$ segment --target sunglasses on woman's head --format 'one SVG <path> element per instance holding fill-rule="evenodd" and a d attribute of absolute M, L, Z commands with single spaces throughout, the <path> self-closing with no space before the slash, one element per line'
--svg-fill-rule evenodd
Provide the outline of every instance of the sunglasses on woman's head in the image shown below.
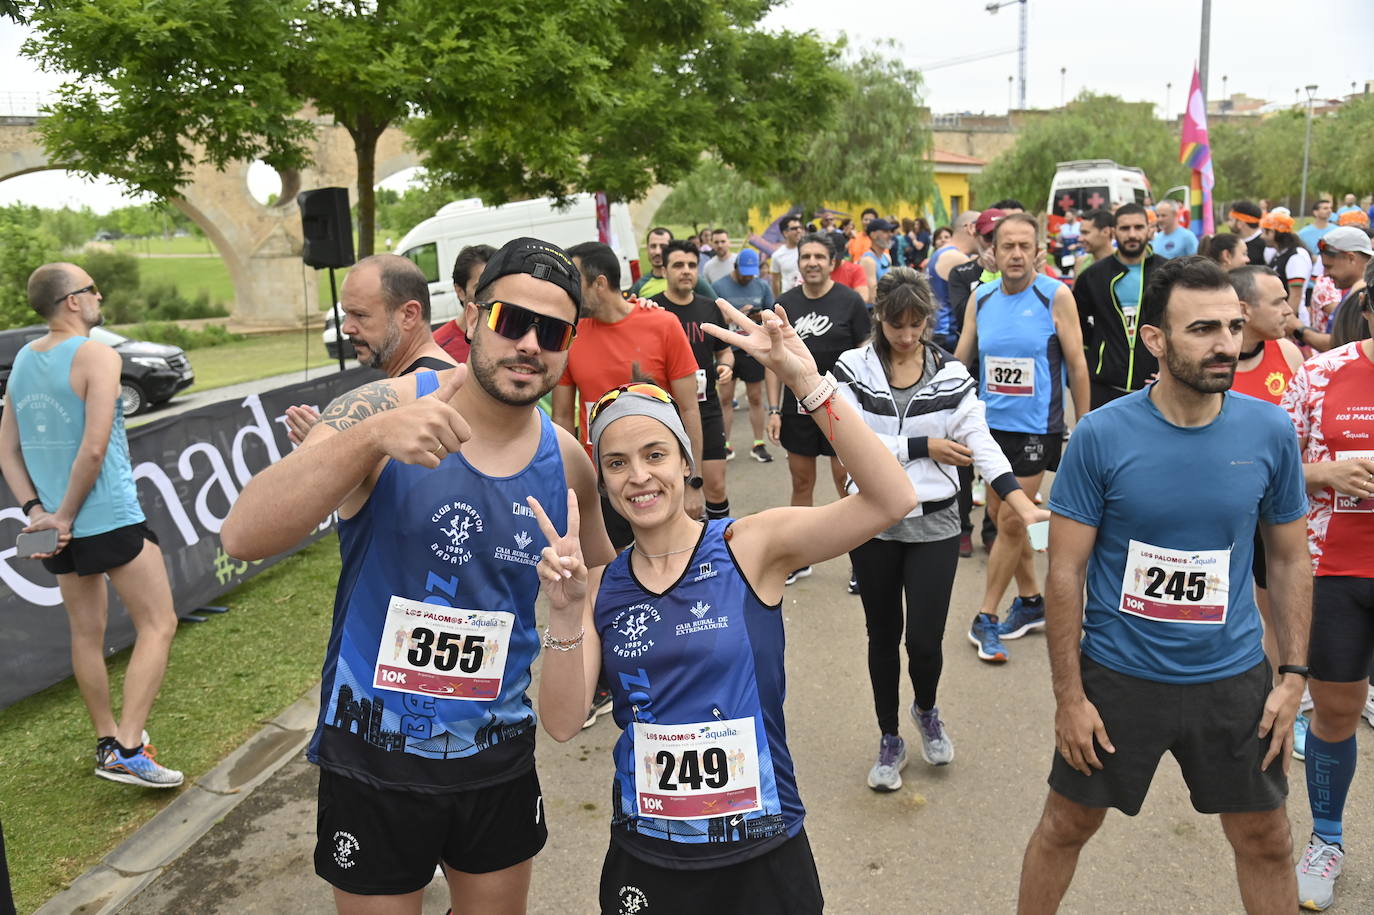
<path fill-rule="evenodd" d="M 604 408 L 615 401 L 623 394 L 636 394 L 657 400 L 672 405 L 676 410 L 676 405 L 669 393 L 654 383 L 638 382 L 619 386 L 608 391 L 599 398 L 589 411 L 588 418 L 588 424 L 593 423 Z"/>
<path fill-rule="evenodd" d="M 557 352 L 565 351 L 570 347 L 576 332 L 576 326 L 567 321 L 539 313 L 525 307 L 502 301 L 478 302 L 478 308 L 488 310 L 486 324 L 494 332 L 513 341 L 519 341 L 534 327 L 536 335 L 536 341 L 542 350 Z"/>

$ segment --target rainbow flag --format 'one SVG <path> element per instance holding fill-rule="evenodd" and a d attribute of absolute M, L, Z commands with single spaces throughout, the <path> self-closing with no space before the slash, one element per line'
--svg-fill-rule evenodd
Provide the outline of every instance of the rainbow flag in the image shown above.
<path fill-rule="evenodd" d="M 1201 90 L 1199 73 L 1195 65 L 1193 73 L 1186 113 L 1183 121 L 1179 160 L 1192 170 L 1192 186 L 1191 225 L 1194 232 L 1200 236 L 1213 234 L 1215 229 L 1212 199 L 1214 176 L 1206 120 L 1205 102 Z"/>

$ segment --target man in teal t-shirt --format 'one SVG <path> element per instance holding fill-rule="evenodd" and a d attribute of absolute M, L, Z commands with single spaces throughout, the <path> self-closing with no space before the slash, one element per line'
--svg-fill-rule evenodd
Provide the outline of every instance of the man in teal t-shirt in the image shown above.
<path fill-rule="evenodd" d="M 26 345 L 16 356 L 5 397 L 0 467 L 33 532 L 56 531 L 56 549 L 36 555 L 56 578 L 71 628 L 73 668 L 77 684 L 97 735 L 95 775 L 109 780 L 155 788 L 180 786 L 183 774 L 158 764 L 148 751 L 145 724 L 162 679 L 177 622 L 162 553 L 140 507 L 133 479 L 120 402 L 121 357 L 109 345 L 89 339 L 90 330 L 102 323 L 100 290 L 88 274 L 73 263 L 52 263 L 35 269 L 26 286 L 31 306 L 48 325 L 48 334 Z M 120 720 L 112 714 L 104 653 L 108 576 L 136 629 L 136 644 L 126 672 Z"/>

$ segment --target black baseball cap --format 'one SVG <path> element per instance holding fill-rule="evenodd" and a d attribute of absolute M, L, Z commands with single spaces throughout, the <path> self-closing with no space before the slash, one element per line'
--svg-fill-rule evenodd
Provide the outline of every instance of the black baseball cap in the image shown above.
<path fill-rule="evenodd" d="M 530 237 L 519 237 L 504 244 L 486 265 L 475 288 L 480 292 L 502 276 L 524 274 L 552 283 L 568 294 L 580 313 L 582 304 L 581 295 L 581 278 L 575 266 L 564 250 L 554 244 Z"/>
<path fill-rule="evenodd" d="M 875 218 L 868 223 L 866 230 L 870 234 L 875 231 L 879 231 L 896 232 L 899 227 L 895 224 L 881 218 Z"/>

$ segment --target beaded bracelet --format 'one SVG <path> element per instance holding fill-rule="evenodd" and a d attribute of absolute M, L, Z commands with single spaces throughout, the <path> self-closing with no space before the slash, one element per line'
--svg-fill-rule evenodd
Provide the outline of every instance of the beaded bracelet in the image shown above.
<path fill-rule="evenodd" d="M 573 650 L 582 644 L 585 633 L 585 627 L 580 628 L 579 632 L 573 639 L 561 640 L 553 638 L 547 626 L 544 632 L 542 643 L 544 648 L 564 652 Z"/>

